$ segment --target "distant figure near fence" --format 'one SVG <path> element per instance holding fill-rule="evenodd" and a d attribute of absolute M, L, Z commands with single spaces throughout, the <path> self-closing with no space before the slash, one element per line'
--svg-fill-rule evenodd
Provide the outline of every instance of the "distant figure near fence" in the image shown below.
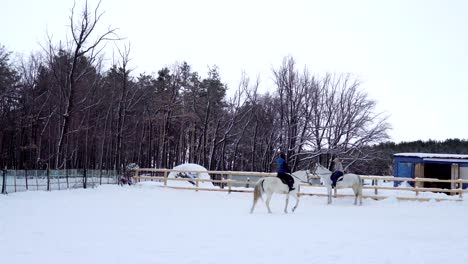
<path fill-rule="evenodd" d="M 135 163 L 131 163 L 126 166 L 126 170 L 123 176 L 120 180 L 120 184 L 123 185 L 131 185 L 133 184 L 132 179 L 135 173 L 135 169 L 139 169 L 139 166 Z"/>

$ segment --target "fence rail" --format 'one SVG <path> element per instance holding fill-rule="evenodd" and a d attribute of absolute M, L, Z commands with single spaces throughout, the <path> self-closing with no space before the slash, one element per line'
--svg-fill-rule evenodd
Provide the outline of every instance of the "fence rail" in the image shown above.
<path fill-rule="evenodd" d="M 157 169 L 147 169 L 141 168 L 135 170 L 134 181 L 157 181 L 162 182 L 164 187 L 176 189 L 202 191 L 246 192 L 252 192 L 252 187 L 256 181 L 246 181 L 232 179 L 237 176 L 262 177 L 267 177 L 276 176 L 276 173 L 245 172 L 229 171 L 205 171 L 183 170 Z M 412 200 L 427 201 L 433 199 L 437 201 L 450 200 L 460 201 L 463 200 L 463 193 L 468 192 L 468 189 L 463 189 L 463 185 L 468 183 L 468 180 L 461 179 L 449 180 L 441 180 L 433 178 L 403 178 L 387 176 L 360 176 L 365 181 L 372 181 L 371 185 L 366 185 L 362 188 L 366 190 L 374 190 L 373 194 L 364 193 L 363 198 L 370 198 L 378 200 L 390 197 L 394 197 L 400 200 Z M 432 183 L 452 183 L 456 188 L 449 189 L 441 188 L 409 187 L 399 187 L 381 186 L 378 182 L 408 182 L 423 183 L 427 182 Z M 300 195 L 325 196 L 324 190 L 324 186 L 317 184 L 310 184 L 300 183 L 298 191 Z M 197 174 L 197 178 L 169 178 L 167 174 L 171 172 L 188 172 Z M 389 195 L 379 194 L 379 191 L 404 191 L 414 193 L 413 197 L 394 195 Z M 439 198 L 421 197 L 421 194 L 427 192 L 438 192 L 450 194 L 447 198 Z M 172 186 L 168 185 L 168 181 L 191 181 L 196 183 L 193 187 Z M 207 173 L 211 175 L 226 175 L 228 179 L 198 179 L 199 173 Z M 207 188 L 198 186 L 203 182 L 212 182 L 220 185 L 219 187 Z M 340 197 L 353 196 L 350 194 L 335 194 L 335 196 Z M 308 179 L 320 179 L 320 176 L 312 175 Z M 234 188 L 235 185 L 240 186 L 244 185 L 248 188 Z M 152 175 L 144 175 L 149 173 Z M 311 191 L 309 187 L 313 187 Z"/>
<path fill-rule="evenodd" d="M 256 181 L 255 178 L 276 176 L 276 173 L 251 172 L 225 171 L 204 171 L 138 168 L 133 171 L 133 181 L 160 181 L 164 187 L 184 190 L 207 191 L 236 192 L 251 192 Z M 2 193 L 30 190 L 44 190 L 76 188 L 91 187 L 100 184 L 118 184 L 120 177 L 115 170 L 23 170 L 3 170 L 0 182 Z M 447 200 L 463 200 L 463 196 L 468 190 L 463 188 L 463 184 L 468 184 L 468 180 L 461 179 L 449 180 L 443 180 L 432 178 L 402 178 L 387 176 L 360 176 L 365 181 L 369 181 L 373 184 L 363 186 L 364 190 L 374 190 L 373 194 L 364 192 L 363 197 L 380 200 L 391 196 L 401 200 L 413 200 L 426 201 L 434 198 L 421 197 L 421 193 L 434 192 L 446 193 L 450 195 L 443 198 L 435 198 L 436 201 Z M 318 184 L 310 184 L 300 183 L 298 191 L 300 195 L 326 196 L 323 185 Z M 427 188 L 416 185 L 425 182 L 434 183 L 450 183 L 456 188 Z M 168 178 L 169 172 L 188 172 L 197 174 L 196 178 Z M 382 182 L 410 182 L 415 183 L 416 187 L 403 187 L 383 186 Z M 178 181 L 195 182 L 194 186 L 171 186 L 167 183 L 171 181 Z M 414 193 L 411 197 L 398 195 L 389 195 L 387 191 L 396 191 Z M 207 173 L 216 179 L 201 179 L 197 177 L 201 173 Z M 200 184 L 208 182 L 213 183 L 213 187 L 200 186 Z M 352 196 L 351 194 L 339 193 L 334 196 L 341 197 Z M 306 180 L 320 179 L 319 176 L 312 175 Z"/>

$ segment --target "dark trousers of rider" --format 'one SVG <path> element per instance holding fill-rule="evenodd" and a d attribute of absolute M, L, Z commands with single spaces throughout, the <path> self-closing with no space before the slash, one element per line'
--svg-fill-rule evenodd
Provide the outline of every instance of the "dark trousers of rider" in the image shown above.
<path fill-rule="evenodd" d="M 334 171 L 336 172 L 333 172 L 332 176 L 331 174 L 332 186 L 335 187 L 336 185 L 336 183 L 339 177 L 343 176 L 343 172 L 339 171 Z"/>
<path fill-rule="evenodd" d="M 282 181 L 288 185 L 291 190 L 293 187 L 294 181 L 293 177 L 289 174 L 283 173 L 278 173 L 277 176 L 278 178 L 282 179 Z"/>

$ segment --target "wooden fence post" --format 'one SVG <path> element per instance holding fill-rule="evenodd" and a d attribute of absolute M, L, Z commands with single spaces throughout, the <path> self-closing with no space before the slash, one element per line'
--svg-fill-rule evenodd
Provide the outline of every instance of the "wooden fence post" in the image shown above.
<path fill-rule="evenodd" d="M 231 193 L 232 184 L 231 180 L 232 182 L 232 174 L 229 174 L 228 177 L 228 193 Z"/>
<path fill-rule="evenodd" d="M 224 181 L 226 180 L 223 175 L 221 175 L 221 179 L 222 181 L 220 185 L 220 188 L 223 189 L 224 189 L 225 185 L 225 182 Z"/>
<path fill-rule="evenodd" d="M 416 181 L 423 178 L 424 178 L 424 164 L 422 163 L 416 163 L 415 166 L 414 178 L 415 180 L 414 185 L 416 188 L 416 196 L 420 195 L 419 194 L 419 189 L 417 188 L 424 188 L 425 184 L 425 182 L 423 181 Z"/>
<path fill-rule="evenodd" d="M 135 184 L 137 182 L 139 175 L 139 168 L 135 170 L 135 173 L 133 177 L 134 177 L 135 181 L 135 183 L 132 182 L 132 184 Z"/>
<path fill-rule="evenodd" d="M 167 186 L 167 183 L 168 177 L 166 169 L 164 172 L 164 186 Z"/>
<path fill-rule="evenodd" d="M 414 185 L 416 190 L 415 191 L 415 195 L 418 196 L 419 194 L 419 188 L 418 190 L 419 186 L 420 183 L 416 181 L 414 181 Z"/>
<path fill-rule="evenodd" d="M 460 192 L 459 193 L 459 198 L 462 199 L 463 197 L 463 183 L 461 178 L 458 179 Z"/>
<path fill-rule="evenodd" d="M 378 180 L 377 179 L 373 180 L 375 181 L 374 184 L 375 188 L 374 189 L 374 194 L 377 195 L 378 195 Z"/>

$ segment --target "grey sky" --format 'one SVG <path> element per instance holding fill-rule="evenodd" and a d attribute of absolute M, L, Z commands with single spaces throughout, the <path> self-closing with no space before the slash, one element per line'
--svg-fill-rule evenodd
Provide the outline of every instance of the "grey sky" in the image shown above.
<path fill-rule="evenodd" d="M 220 67 L 222 79 L 232 88 L 236 87 L 243 70 L 253 78 L 260 74 L 262 82 L 262 92 L 271 87 L 271 67 L 280 65 L 284 56 L 292 55 L 300 66 L 306 65 L 310 71 L 319 74 L 327 72 L 350 72 L 363 82 L 362 87 L 378 104 L 378 111 L 386 111 L 393 128 L 390 134 L 395 142 L 422 139 L 468 138 L 468 114 L 466 103 L 468 99 L 467 77 L 468 73 L 468 1 L 422 1 L 400 0 L 380 1 L 374 0 L 344 1 L 252 1 L 181 1 L 103 0 L 101 10 L 106 12 L 103 18 L 101 30 L 109 25 L 120 28 L 119 34 L 132 43 L 131 62 L 136 72 L 152 72 L 178 61 L 186 61 L 202 74 L 206 74 L 207 66 L 215 64 Z M 44 43 L 46 31 L 53 35 L 56 41 L 65 39 L 70 11 L 74 1 L 66 0 L 35 1 L 31 0 L 0 0 L 3 12 L 0 18 L 0 42 L 10 50 L 27 54 L 40 48 L 38 43 Z M 77 1 L 77 8 L 81 7 L 84 1 Z M 90 5 L 94 6 L 97 1 L 91 0 Z"/>

